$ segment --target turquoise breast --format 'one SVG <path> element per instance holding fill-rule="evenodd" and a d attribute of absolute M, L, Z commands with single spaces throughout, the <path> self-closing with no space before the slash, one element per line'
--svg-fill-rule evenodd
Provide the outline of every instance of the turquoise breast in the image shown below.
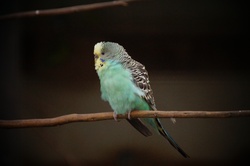
<path fill-rule="evenodd" d="M 133 110 L 149 110 L 149 107 L 145 100 L 141 97 L 145 94 L 144 93 L 141 89 L 137 87 L 133 81 L 133 79 L 130 70 L 124 68 L 121 64 L 117 63 L 112 63 L 106 62 L 105 67 L 103 70 L 98 71 L 98 75 L 100 79 L 101 87 L 102 99 L 109 102 L 110 105 L 114 111 L 118 114 L 125 114 Z"/>

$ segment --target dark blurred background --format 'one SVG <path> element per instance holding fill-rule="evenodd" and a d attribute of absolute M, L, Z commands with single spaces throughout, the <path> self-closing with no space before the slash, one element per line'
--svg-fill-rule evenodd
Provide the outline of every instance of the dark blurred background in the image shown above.
<path fill-rule="evenodd" d="M 93 45 L 100 41 L 113 41 L 123 45 L 131 56 L 145 65 L 148 70 L 157 105 L 159 110 L 233 110 L 250 109 L 249 20 L 249 10 L 247 5 L 242 1 L 205 0 L 201 1 L 167 0 L 147 0 L 131 3 L 126 7 L 116 7 L 58 16 L 50 16 L 5 20 L 0 20 L 0 36 L 1 104 L 0 119 L 21 119 L 54 117 L 66 114 L 77 113 L 90 113 L 111 111 L 109 105 L 101 100 L 100 95 L 98 78 L 94 69 L 93 54 Z M 216 165 L 223 164 L 234 165 L 243 162 L 249 163 L 250 137 L 249 118 L 235 118 L 231 119 L 177 119 L 177 124 L 172 124 L 169 119 L 162 119 L 162 123 L 180 145 L 192 158 L 184 159 L 161 137 L 156 134 L 148 138 L 144 137 L 125 121 L 116 122 L 111 120 L 85 123 L 77 123 L 48 128 L 12 129 L 0 129 L 0 165 L 174 165 Z M 0 1 L 0 15 L 31 10 L 56 8 L 98 2 L 102 0 L 53 0 L 32 1 L 24 0 Z"/>

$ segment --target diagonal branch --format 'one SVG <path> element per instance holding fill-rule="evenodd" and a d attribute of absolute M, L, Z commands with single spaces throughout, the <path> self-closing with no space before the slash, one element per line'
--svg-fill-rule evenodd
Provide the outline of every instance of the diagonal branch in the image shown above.
<path fill-rule="evenodd" d="M 3 19 L 22 18 L 29 17 L 42 16 L 53 15 L 57 15 L 68 14 L 73 13 L 86 11 L 99 9 L 104 8 L 119 6 L 127 6 L 129 2 L 135 1 L 137 0 L 115 0 L 117 1 L 112 1 L 106 2 L 96 3 L 84 5 L 80 5 L 67 7 L 61 8 L 52 9 L 42 10 L 38 10 L 23 12 L 16 13 L 0 16 L 0 20 Z"/>
<path fill-rule="evenodd" d="M 102 113 L 80 114 L 70 114 L 52 118 L 37 119 L 17 120 L 0 120 L 0 128 L 18 128 L 39 127 L 48 127 L 66 124 L 76 122 L 90 122 L 95 121 L 108 120 L 113 119 L 113 113 L 111 112 L 104 112 Z M 250 110 L 238 110 L 236 111 L 133 111 L 131 114 L 131 118 L 156 118 L 154 117 L 161 118 L 221 118 L 244 117 L 250 117 Z M 127 118 L 127 115 L 118 115 L 118 118 L 121 119 Z"/>

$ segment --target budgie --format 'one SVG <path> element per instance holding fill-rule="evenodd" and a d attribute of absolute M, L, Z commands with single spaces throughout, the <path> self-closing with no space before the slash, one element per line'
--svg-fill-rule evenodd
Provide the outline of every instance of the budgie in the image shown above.
<path fill-rule="evenodd" d="M 110 105 L 114 112 L 113 115 L 115 120 L 117 120 L 117 114 L 127 114 L 128 116 L 127 121 L 136 129 L 145 136 L 149 136 L 152 135 L 151 131 L 144 125 L 147 124 L 151 126 L 160 134 L 169 141 L 169 142 L 180 154 L 186 158 L 190 157 L 178 146 L 178 145 L 170 135 L 163 127 L 160 122 L 159 118 L 131 118 L 130 115 L 131 111 L 136 110 L 157 110 L 156 108 L 155 101 L 153 96 L 153 92 L 150 85 L 148 73 L 145 66 L 131 58 L 123 47 L 117 43 L 109 42 L 98 42 L 94 47 L 94 51 L 95 69 L 99 77 L 100 81 L 101 97 L 104 101 L 108 101 Z"/>

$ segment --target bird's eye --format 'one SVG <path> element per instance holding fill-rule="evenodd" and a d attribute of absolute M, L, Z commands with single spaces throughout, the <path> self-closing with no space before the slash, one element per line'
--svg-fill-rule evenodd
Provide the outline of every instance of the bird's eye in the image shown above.
<path fill-rule="evenodd" d="M 102 52 L 100 53 L 103 55 L 106 53 Z"/>

